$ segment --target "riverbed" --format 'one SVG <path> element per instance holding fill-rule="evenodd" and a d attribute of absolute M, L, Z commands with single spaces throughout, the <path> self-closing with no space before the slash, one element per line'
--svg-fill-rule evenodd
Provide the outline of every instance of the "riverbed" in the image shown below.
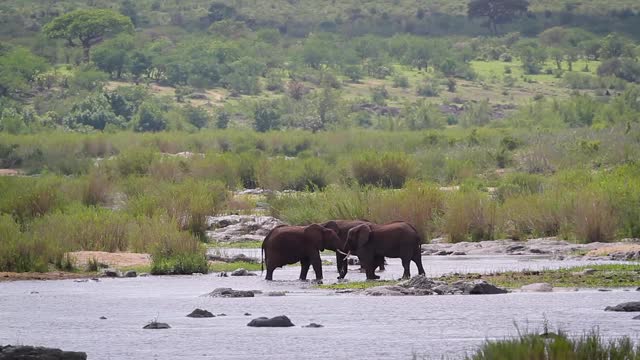
<path fill-rule="evenodd" d="M 603 312 L 606 306 L 640 299 L 640 294 L 632 289 L 562 291 L 550 293 L 513 293 L 502 295 L 470 296 L 372 297 L 356 294 L 337 294 L 333 291 L 315 289 L 311 282 L 296 281 L 300 267 L 291 266 L 274 271 L 274 282 L 266 282 L 260 277 L 220 277 L 216 274 L 171 277 L 165 276 L 78 282 L 72 280 L 50 281 L 22 281 L 0 284 L 0 343 L 40 345 L 87 352 L 90 359 L 250 359 L 350 359 L 357 358 L 380 359 L 444 358 L 457 359 L 471 353 L 486 339 L 497 339 L 515 335 L 518 331 L 539 330 L 546 318 L 552 327 L 577 335 L 596 327 L 605 338 L 626 335 L 640 339 L 640 322 L 628 313 Z M 423 257 L 427 275 L 434 276 L 452 272 L 484 272 L 565 267 L 593 263 L 556 261 L 539 257 L 495 256 L 489 257 Z M 250 328 L 245 325 L 256 316 L 288 315 L 296 326 L 291 328 Z M 219 287 L 264 291 L 253 298 L 225 299 L 202 296 Z M 398 260 L 390 259 L 387 271 L 378 274 L 385 279 L 397 279 L 403 272 Z M 202 308 L 223 316 L 206 319 L 192 319 L 184 316 L 196 308 Z M 143 326 L 153 319 L 172 325 L 169 330 L 142 330 Z M 337 274 L 334 266 L 325 265 L 325 283 L 336 281 Z M 362 280 L 365 276 L 352 267 L 348 276 L 349 280 Z M 266 296 L 269 291 L 287 291 L 285 296 Z M 310 322 L 321 323 L 323 328 L 301 328 Z"/>

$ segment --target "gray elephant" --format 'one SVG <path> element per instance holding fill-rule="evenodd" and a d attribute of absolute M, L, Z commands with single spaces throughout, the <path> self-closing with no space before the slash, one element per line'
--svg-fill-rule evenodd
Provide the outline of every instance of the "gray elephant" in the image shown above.
<path fill-rule="evenodd" d="M 382 225 L 368 223 L 359 225 L 349 230 L 346 243 L 345 250 L 357 253 L 361 264 L 365 268 L 367 279 L 379 279 L 379 276 L 375 275 L 376 259 L 381 257 L 400 258 L 404 269 L 403 278 L 410 278 L 410 261 L 415 262 L 419 274 L 425 274 L 421 259 L 421 253 L 420 246 L 422 242 L 421 238 L 415 227 L 408 223 L 402 221 L 398 221 Z"/>
<path fill-rule="evenodd" d="M 337 235 L 333 230 L 325 228 L 317 224 L 313 224 L 308 226 L 289 226 L 281 225 L 271 230 L 262 243 L 263 266 L 266 264 L 267 271 L 266 280 L 272 280 L 274 269 L 288 264 L 301 263 L 300 280 L 306 280 L 307 274 L 310 266 L 312 266 L 316 275 L 316 279 L 320 280 L 323 278 L 320 254 L 325 248 L 334 249 L 339 246 L 340 240 Z"/>
<path fill-rule="evenodd" d="M 325 248 L 336 252 L 336 263 L 338 274 L 339 274 L 338 279 L 342 279 L 347 275 L 348 267 L 345 254 L 346 254 L 345 247 L 348 234 L 351 229 L 364 224 L 373 224 L 367 220 L 331 220 L 320 224 L 322 226 L 332 230 L 337 234 L 340 239 L 340 246 L 336 248 Z M 378 257 L 375 259 L 377 266 L 381 271 L 385 271 L 385 262 L 384 257 Z M 352 250 L 351 255 L 357 255 L 357 252 Z"/>

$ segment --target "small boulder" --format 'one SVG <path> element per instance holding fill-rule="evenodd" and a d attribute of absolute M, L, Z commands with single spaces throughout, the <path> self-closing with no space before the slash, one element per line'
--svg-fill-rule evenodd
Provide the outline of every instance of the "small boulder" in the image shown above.
<path fill-rule="evenodd" d="M 447 256 L 453 254 L 453 251 L 443 250 L 441 250 L 436 252 L 432 255 L 441 256 Z"/>
<path fill-rule="evenodd" d="M 636 316 L 632 319 L 635 320 L 640 320 L 640 315 Z"/>
<path fill-rule="evenodd" d="M 477 295 L 483 295 L 504 294 L 509 292 L 504 289 L 499 288 L 483 280 L 477 280 L 469 283 L 465 283 L 464 288 L 464 294 Z"/>
<path fill-rule="evenodd" d="M 150 323 L 144 326 L 143 329 L 167 329 L 172 328 L 166 323 L 162 323 L 153 321 L 153 322 Z"/>
<path fill-rule="evenodd" d="M 228 316 L 224 313 L 220 313 L 220 314 L 215 315 L 219 317 L 223 317 Z"/>
<path fill-rule="evenodd" d="M 272 291 L 267 293 L 267 296 L 277 297 L 281 296 L 285 296 L 286 294 L 286 292 L 284 291 Z"/>
<path fill-rule="evenodd" d="M 457 256 L 463 256 L 468 255 L 465 252 L 461 251 L 455 251 L 450 255 Z"/>
<path fill-rule="evenodd" d="M 256 276 L 256 274 L 252 273 L 247 270 L 243 268 L 241 268 L 234 270 L 231 274 L 231 276 Z"/>
<path fill-rule="evenodd" d="M 624 312 L 640 312 L 640 302 L 628 302 L 626 303 L 622 303 L 615 306 L 609 306 L 605 308 L 605 311 Z"/>
<path fill-rule="evenodd" d="M 102 275 L 106 277 L 120 277 L 122 276 L 120 272 L 117 270 L 112 268 L 102 269 Z"/>
<path fill-rule="evenodd" d="M 309 324 L 301 327 L 306 328 L 320 328 L 324 327 L 323 325 L 315 323 L 311 323 Z"/>
<path fill-rule="evenodd" d="M 138 276 L 136 271 L 131 270 L 124 272 L 124 277 L 129 278 L 134 278 Z"/>
<path fill-rule="evenodd" d="M 218 274 L 218 277 L 228 277 L 228 274 L 226 272 L 222 272 Z"/>
<path fill-rule="evenodd" d="M 193 310 L 190 314 L 187 315 L 187 317 L 194 318 L 211 318 L 216 316 L 212 314 L 212 313 L 206 310 L 197 308 L 198 309 Z"/>
<path fill-rule="evenodd" d="M 213 297 L 230 298 L 251 297 L 255 297 L 254 292 L 250 291 L 238 290 L 234 290 L 230 288 L 217 288 L 207 295 Z"/>
<path fill-rule="evenodd" d="M 526 292 L 552 292 L 553 288 L 550 284 L 546 283 L 535 283 L 533 284 L 525 285 L 521 287 L 521 291 Z"/>
<path fill-rule="evenodd" d="M 108 318 L 104 316 L 102 316 L 98 319 L 102 320 L 106 320 Z"/>
<path fill-rule="evenodd" d="M 90 281 L 87 279 L 76 279 L 78 280 L 74 280 L 74 282 L 79 283 L 84 283 Z"/>
<path fill-rule="evenodd" d="M 290 327 L 295 326 L 287 316 L 282 315 L 278 316 L 272 318 L 262 317 L 257 318 L 250 321 L 246 326 L 253 327 Z"/>
<path fill-rule="evenodd" d="M 247 313 L 249 312 L 245 313 L 244 312 L 244 316 L 251 316 L 251 313 Z"/>
<path fill-rule="evenodd" d="M 142 273 L 137 276 L 141 277 L 148 277 L 151 275 L 148 273 Z"/>

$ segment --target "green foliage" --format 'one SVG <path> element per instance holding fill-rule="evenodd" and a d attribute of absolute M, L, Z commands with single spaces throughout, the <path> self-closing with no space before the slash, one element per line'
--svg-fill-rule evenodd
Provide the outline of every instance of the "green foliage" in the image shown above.
<path fill-rule="evenodd" d="M 255 104 L 254 113 L 254 129 L 259 132 L 265 132 L 270 130 L 274 130 L 278 129 L 280 125 L 279 122 L 281 115 L 279 112 L 278 106 L 276 103 L 268 101 L 262 101 Z"/>
<path fill-rule="evenodd" d="M 160 106 L 160 105 L 152 101 L 147 101 L 142 103 L 139 108 L 133 119 L 134 130 L 140 132 L 154 132 L 161 131 L 167 128 L 168 122 L 164 112 Z"/>
<path fill-rule="evenodd" d="M 123 32 L 133 32 L 133 26 L 131 19 L 111 10 L 103 9 L 79 9 L 60 16 L 54 19 L 43 28 L 43 32 L 50 38 L 57 38 L 66 40 L 69 45 L 74 45 L 75 40 L 79 41 L 84 50 L 84 61 L 89 62 L 89 53 L 91 46 L 100 41 L 102 37 Z"/>
<path fill-rule="evenodd" d="M 446 121 L 444 116 L 435 104 L 425 101 L 421 101 L 407 108 L 404 113 L 406 125 L 408 129 L 413 130 L 436 129 L 441 129 L 445 127 Z"/>
<path fill-rule="evenodd" d="M 31 82 L 35 80 L 35 76 L 48 68 L 48 65 L 44 59 L 31 53 L 27 48 L 17 47 L 5 52 L 0 52 L 0 96 L 12 96 L 19 92 L 27 91 L 30 87 Z"/>
<path fill-rule="evenodd" d="M 414 170 L 414 164 L 406 154 L 393 152 L 387 152 L 383 153 L 375 152 L 365 152 L 353 157 L 351 165 L 351 170 L 356 181 L 362 185 L 375 185 L 392 188 L 399 188 L 403 186 L 405 182 Z"/>
<path fill-rule="evenodd" d="M 558 334 L 548 333 L 539 335 L 533 334 L 522 334 L 515 339 L 488 341 L 473 355 L 466 358 L 472 360 L 497 359 L 509 360 L 522 359 L 575 359 L 584 360 L 597 358 L 606 359 L 635 359 L 640 357 L 640 348 L 634 348 L 632 340 L 628 337 L 606 340 L 601 337 L 595 329 L 579 338 L 575 339 L 562 332 Z"/>

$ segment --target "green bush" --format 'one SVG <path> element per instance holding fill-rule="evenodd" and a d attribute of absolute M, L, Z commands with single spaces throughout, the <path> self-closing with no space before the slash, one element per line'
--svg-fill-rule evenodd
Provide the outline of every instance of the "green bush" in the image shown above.
<path fill-rule="evenodd" d="M 206 248 L 194 237 L 186 233 L 178 231 L 174 223 L 157 218 L 152 221 L 145 222 L 141 224 L 140 231 L 146 238 L 152 235 L 155 239 L 151 252 L 152 265 L 151 266 L 151 273 L 155 275 L 174 274 L 183 274 L 204 273 L 208 273 L 208 265 L 206 255 Z"/>
<path fill-rule="evenodd" d="M 260 187 L 272 190 L 295 190 L 300 191 L 322 189 L 327 186 L 329 181 L 330 167 L 325 161 L 317 158 L 305 158 L 307 159 L 295 158 L 291 159 L 280 157 L 275 158 L 264 159 L 256 165 L 256 174 L 257 182 Z"/>
<path fill-rule="evenodd" d="M 496 225 L 496 204 L 485 194 L 475 191 L 459 191 L 450 193 L 447 199 L 445 213 L 443 221 L 443 230 L 448 236 L 450 242 L 473 241 L 491 240 L 494 238 Z"/>
<path fill-rule="evenodd" d="M 382 153 L 376 152 L 366 152 L 355 156 L 351 161 L 351 168 L 353 176 L 360 185 L 374 185 L 392 188 L 401 188 L 415 169 L 414 160 L 404 153 L 394 152 L 386 152 Z"/>

